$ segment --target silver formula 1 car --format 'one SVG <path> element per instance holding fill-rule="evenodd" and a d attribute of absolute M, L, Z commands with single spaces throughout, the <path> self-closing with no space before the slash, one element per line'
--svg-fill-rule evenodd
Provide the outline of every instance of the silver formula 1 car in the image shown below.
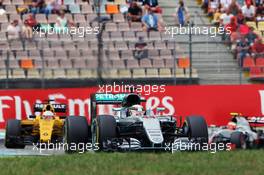
<path fill-rule="evenodd" d="M 239 113 L 231 113 L 232 118 L 231 119 L 229 123 L 225 126 L 215 127 L 217 126 L 210 126 L 209 129 L 209 143 L 230 143 L 232 148 L 239 148 L 243 149 L 252 148 L 260 148 L 264 146 L 264 137 L 263 130 L 260 126 L 264 124 L 264 120 L 257 120 L 260 118 L 252 117 L 247 117 L 243 116 Z"/>
<path fill-rule="evenodd" d="M 89 140 L 94 144 L 92 145 L 98 144 L 100 150 L 122 151 L 123 150 L 165 150 L 166 145 L 173 143 L 176 139 L 183 138 L 191 142 L 200 143 L 208 143 L 208 130 L 206 122 L 203 117 L 197 116 L 190 116 L 186 117 L 184 122 L 178 121 L 175 117 L 161 114 L 164 109 L 163 107 L 157 108 L 156 113 L 150 110 L 145 110 L 141 104 L 146 101 L 137 94 L 132 93 L 128 94 L 100 94 L 99 93 L 91 95 L 91 116 L 92 120 L 90 126 L 82 127 L 83 123 L 76 124 L 71 124 L 70 117 L 65 121 L 70 124 L 66 125 L 66 136 L 68 141 L 77 141 L 76 138 L 83 140 Z M 97 105 L 109 105 L 109 104 L 117 106 L 112 110 L 116 113 L 113 115 L 97 115 Z M 92 130 L 87 134 L 82 134 L 88 130 L 81 128 L 89 128 Z M 86 139 L 80 138 L 80 135 L 84 136 L 86 135 L 90 137 Z M 69 138 L 74 135 L 75 138 Z"/>

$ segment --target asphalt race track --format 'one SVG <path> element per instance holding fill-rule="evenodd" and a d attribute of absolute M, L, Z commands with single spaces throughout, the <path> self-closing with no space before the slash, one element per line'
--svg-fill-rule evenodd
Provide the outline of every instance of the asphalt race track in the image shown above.
<path fill-rule="evenodd" d="M 25 149 L 8 149 L 4 146 L 4 142 L 5 132 L 2 130 L 0 130 L 0 157 L 9 156 L 43 156 L 56 155 L 60 155 L 65 154 L 64 150 L 62 148 L 60 149 L 44 149 L 44 148 L 40 150 L 41 149 L 34 146 L 26 146 Z M 209 135 L 211 135 L 211 131 L 209 127 Z M 181 141 L 183 141 L 182 138 Z"/>
<path fill-rule="evenodd" d="M 38 150 L 32 146 L 26 146 L 26 148 L 24 149 L 9 149 L 5 148 L 4 143 L 4 137 L 5 133 L 4 132 L 0 132 L 0 156 L 31 156 L 33 155 L 42 156 L 57 155 L 64 154 L 64 151 L 62 150 Z"/>

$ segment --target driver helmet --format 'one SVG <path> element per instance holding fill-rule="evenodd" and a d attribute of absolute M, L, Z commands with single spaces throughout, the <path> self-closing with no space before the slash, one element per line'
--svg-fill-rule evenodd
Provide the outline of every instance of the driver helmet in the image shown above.
<path fill-rule="evenodd" d="M 43 116 L 42 114 L 43 119 L 53 119 L 54 117 L 54 113 L 51 111 L 47 111 L 43 112 Z"/>
<path fill-rule="evenodd" d="M 231 130 L 235 130 L 237 125 L 236 123 L 231 121 L 232 122 L 228 122 L 227 127 L 227 128 Z"/>
<path fill-rule="evenodd" d="M 145 112 L 143 106 L 139 105 L 134 105 L 130 107 L 130 112 L 131 116 L 143 116 Z"/>

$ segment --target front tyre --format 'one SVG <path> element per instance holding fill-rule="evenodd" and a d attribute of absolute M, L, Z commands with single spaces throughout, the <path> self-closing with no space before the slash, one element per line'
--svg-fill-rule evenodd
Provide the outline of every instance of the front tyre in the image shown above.
<path fill-rule="evenodd" d="M 65 152 L 70 153 L 78 151 L 82 151 L 86 150 L 86 144 L 89 142 L 91 135 L 90 129 L 86 118 L 85 117 L 77 116 L 70 116 L 65 119 L 64 128 L 64 137 L 63 135 L 64 144 L 66 144 Z"/>
<path fill-rule="evenodd" d="M 206 122 L 204 118 L 200 116 L 190 116 L 186 117 L 186 122 L 185 120 L 183 128 L 185 132 L 189 139 L 193 139 L 199 141 L 201 143 L 208 143 L 208 127 Z"/>
<path fill-rule="evenodd" d="M 8 120 L 6 126 L 5 144 L 5 147 L 8 148 L 21 149 L 25 148 L 25 145 L 23 143 L 23 139 L 21 137 L 21 122 L 20 120 L 12 119 L 10 120 Z"/>
<path fill-rule="evenodd" d="M 92 139 L 93 145 L 97 145 L 98 146 L 98 150 L 103 150 L 104 148 L 107 149 L 107 148 L 111 143 L 108 145 L 107 142 L 109 139 L 110 143 L 111 141 L 112 139 L 117 137 L 116 126 L 117 126 L 116 121 L 114 117 L 110 115 L 100 115 L 96 117 L 97 118 L 93 121 L 92 128 Z"/>
<path fill-rule="evenodd" d="M 231 135 L 230 142 L 235 145 L 235 148 L 240 149 L 246 149 L 247 147 L 245 136 L 242 132 L 233 132 Z"/>

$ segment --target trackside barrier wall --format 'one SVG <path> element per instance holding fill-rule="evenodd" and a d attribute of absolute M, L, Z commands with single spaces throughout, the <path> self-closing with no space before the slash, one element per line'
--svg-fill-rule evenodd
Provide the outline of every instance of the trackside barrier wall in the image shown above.
<path fill-rule="evenodd" d="M 223 85 L 201 86 L 165 86 L 165 90 L 157 92 L 157 88 L 153 89 L 151 94 L 149 86 L 145 85 L 145 90 L 142 94 L 146 99 L 146 103 L 143 104 L 148 108 L 154 109 L 161 106 L 165 107 L 164 114 L 179 116 L 196 115 L 200 115 L 204 116 L 209 124 L 223 125 L 227 123 L 230 118 L 229 112 L 239 112 L 247 116 L 264 116 L 264 85 Z M 33 106 L 35 102 L 39 102 L 50 98 L 55 99 L 56 103 L 64 103 L 68 105 L 67 115 L 78 115 L 85 116 L 90 119 L 89 109 L 90 105 L 90 94 L 99 90 L 98 86 L 92 88 L 53 89 L 38 89 L 16 90 L 0 90 L 0 129 L 5 127 L 5 122 L 9 119 L 13 118 L 20 119 L 24 119 L 32 113 Z M 112 105 L 98 105 L 99 113 L 112 113 Z"/>

